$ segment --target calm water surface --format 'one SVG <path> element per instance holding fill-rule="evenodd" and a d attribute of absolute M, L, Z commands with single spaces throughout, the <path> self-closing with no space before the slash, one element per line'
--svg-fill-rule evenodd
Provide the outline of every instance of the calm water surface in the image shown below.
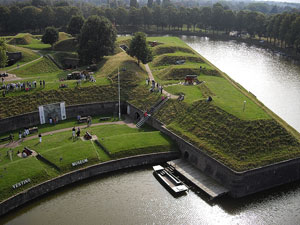
<path fill-rule="evenodd" d="M 286 224 L 299 224 L 300 218 L 300 184 L 296 184 L 267 193 L 263 193 L 250 197 L 238 200 L 234 200 L 227 198 L 220 199 L 219 202 L 212 203 L 206 200 L 206 198 L 191 191 L 185 196 L 174 198 L 153 176 L 151 168 L 143 168 L 133 171 L 129 171 L 121 173 L 114 173 L 108 176 L 88 181 L 75 186 L 66 188 L 56 193 L 34 202 L 15 212 L 10 214 L 4 218 L 0 219 L 0 223 L 17 225 L 32 224 L 43 224 L 52 225 L 62 224 L 66 225 L 83 224 L 167 224 L 175 225 L 176 224 L 199 224 L 197 225 L 216 224 L 228 225 L 237 224 L 271 224 L 275 225 Z"/>
<path fill-rule="evenodd" d="M 222 198 L 215 202 L 209 202 L 203 194 L 190 191 L 188 195 L 176 199 L 166 191 L 154 177 L 150 167 L 136 169 L 120 173 L 114 173 L 67 187 L 31 203 L 20 209 L 1 218 L 0 224 L 24 225 L 45 224 L 49 225 L 100 224 L 195 224 L 203 225 L 210 224 L 230 225 L 234 224 L 247 225 L 262 225 L 266 224 L 279 225 L 283 224 L 292 225 L 300 224 L 300 182 L 253 195 L 249 197 L 236 200 L 228 198 Z M 253 93 L 266 105 L 278 114 L 300 132 L 300 82 L 299 67 L 289 62 L 282 60 L 268 51 L 234 42 L 210 41 L 206 39 L 193 37 L 182 37 L 187 43 L 238 82 Z"/>

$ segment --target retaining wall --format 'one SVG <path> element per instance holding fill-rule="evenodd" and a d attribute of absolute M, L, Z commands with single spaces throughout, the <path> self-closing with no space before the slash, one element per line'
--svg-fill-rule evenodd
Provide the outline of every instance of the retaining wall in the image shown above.
<path fill-rule="evenodd" d="M 48 181 L 33 187 L 27 190 L 12 197 L 7 200 L 0 203 L 0 216 L 1 216 L 14 209 L 34 199 L 59 188 L 88 178 L 106 173 L 123 169 L 135 167 L 144 165 L 157 164 L 161 163 L 178 158 L 180 153 L 176 152 L 166 152 L 164 153 L 157 153 L 130 157 L 126 158 L 107 162 L 95 165 L 72 172 L 59 177 Z"/>
<path fill-rule="evenodd" d="M 225 187 L 229 190 L 229 195 L 236 198 L 241 197 L 265 190 L 295 181 L 300 180 L 300 158 L 293 159 L 255 169 L 242 172 L 236 172 L 208 155 L 202 150 L 193 145 L 166 128 L 161 122 L 150 116 L 146 123 L 161 131 L 163 133 L 169 136 L 172 140 L 176 142 L 179 147 L 182 157 L 189 161 L 193 165 Z M 130 104 L 128 104 L 130 108 L 129 113 L 130 118 L 135 118 L 136 112 L 142 115 L 142 111 Z"/>
<path fill-rule="evenodd" d="M 113 114 L 114 112 L 118 112 L 118 102 L 101 102 L 99 103 L 93 103 L 77 105 L 67 106 L 66 111 L 67 118 L 75 118 L 79 115 L 84 116 L 94 116 L 102 114 Z M 24 129 L 24 127 L 29 127 L 36 126 L 40 124 L 39 111 L 29 113 L 3 119 L 0 120 L 0 134 L 3 133 L 19 129 Z M 124 114 L 126 111 L 126 104 L 121 101 L 121 110 Z"/>

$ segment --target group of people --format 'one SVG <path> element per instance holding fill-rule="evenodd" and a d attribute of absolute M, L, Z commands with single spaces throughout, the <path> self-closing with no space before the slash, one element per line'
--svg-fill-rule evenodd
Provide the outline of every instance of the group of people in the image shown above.
<path fill-rule="evenodd" d="M 150 92 L 154 92 L 156 91 L 160 93 L 161 95 L 163 92 L 163 86 L 158 84 L 158 83 L 155 82 L 155 80 L 152 80 L 151 83 L 151 88 L 149 90 Z M 146 85 L 149 86 L 150 84 L 150 78 L 146 78 Z"/>
<path fill-rule="evenodd" d="M 24 138 L 30 134 L 29 128 L 24 128 L 24 129 L 23 133 L 22 131 L 19 131 L 19 139 L 20 139 Z"/>
<path fill-rule="evenodd" d="M 75 138 L 79 138 L 80 136 L 80 132 L 81 132 L 79 127 L 77 128 L 77 132 L 74 126 L 72 129 L 72 138 L 74 142 Z"/>
<path fill-rule="evenodd" d="M 35 81 L 29 82 L 31 81 L 23 82 L 11 83 L 5 84 L 3 80 L 2 81 L 2 85 L 0 87 L 3 91 L 2 92 L 2 96 L 5 97 L 6 93 L 10 92 L 11 91 L 19 91 L 17 90 L 24 91 L 22 90 L 28 91 L 34 88 L 37 88 L 37 81 Z M 46 84 L 45 80 L 40 80 L 39 82 L 40 88 L 45 88 L 45 84 Z"/>
<path fill-rule="evenodd" d="M 54 124 L 54 125 L 58 123 L 58 116 L 54 116 L 56 117 L 50 117 L 49 120 L 49 124 Z"/>

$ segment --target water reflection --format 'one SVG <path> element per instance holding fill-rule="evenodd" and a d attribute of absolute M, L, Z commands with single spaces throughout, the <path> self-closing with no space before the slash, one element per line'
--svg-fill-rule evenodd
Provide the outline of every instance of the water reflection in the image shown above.
<path fill-rule="evenodd" d="M 251 92 L 268 107 L 296 129 L 300 132 L 300 66 L 290 61 L 284 60 L 280 57 L 272 52 L 264 49 L 233 41 L 218 41 L 210 40 L 207 38 L 182 36 L 183 40 L 194 49 L 244 87 Z"/>

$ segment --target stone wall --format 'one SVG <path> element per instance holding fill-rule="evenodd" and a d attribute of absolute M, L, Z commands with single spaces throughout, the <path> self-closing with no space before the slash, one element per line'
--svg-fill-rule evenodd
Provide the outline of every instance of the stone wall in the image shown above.
<path fill-rule="evenodd" d="M 225 187 L 229 190 L 229 195 L 236 198 L 241 197 L 272 188 L 281 185 L 296 181 L 300 179 L 300 158 L 293 159 L 255 169 L 242 172 L 237 172 L 232 170 L 220 162 L 211 157 L 201 150 L 169 130 L 159 121 L 152 117 L 145 122 L 152 126 L 168 136 L 174 141 L 176 142 L 179 147 L 182 157 L 184 158 L 207 175 Z M 142 111 L 132 105 L 128 104 L 130 108 L 130 117 L 135 118 L 136 113 L 140 113 L 142 116 Z"/>
<path fill-rule="evenodd" d="M 157 164 L 161 163 L 178 158 L 179 156 L 178 152 L 167 152 L 163 153 L 157 153 L 130 157 L 122 159 L 110 161 L 85 168 L 66 174 L 33 187 L 17 195 L 12 197 L 7 200 L 0 203 L 0 216 L 1 216 L 14 209 L 32 200 L 45 194 L 70 184 L 92 177 L 110 172 L 119 170 L 129 168 L 145 165 Z"/>
<path fill-rule="evenodd" d="M 94 116 L 104 114 L 113 114 L 114 112 L 118 112 L 118 102 L 102 102 L 100 103 L 93 103 L 78 105 L 66 106 L 66 112 L 67 118 L 76 118 L 77 115 L 86 116 L 91 115 L 89 116 Z M 3 133 L 28 127 L 36 126 L 40 124 L 39 112 L 37 111 L 17 116 L 6 118 L 0 120 L 0 134 Z M 122 113 L 126 113 L 126 104 L 121 102 L 121 109 Z"/>

